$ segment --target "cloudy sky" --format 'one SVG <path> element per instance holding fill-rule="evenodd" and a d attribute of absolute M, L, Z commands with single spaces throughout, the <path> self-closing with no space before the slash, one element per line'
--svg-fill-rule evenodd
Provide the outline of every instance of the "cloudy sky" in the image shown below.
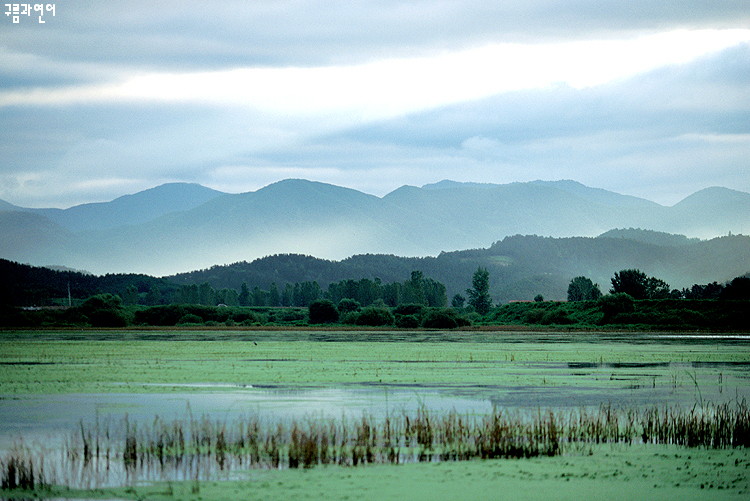
<path fill-rule="evenodd" d="M 83 202 L 102 201 L 171 181 L 195 182 L 228 192 L 251 191 L 284 178 L 303 178 L 327 182 L 382 196 L 403 184 L 420 185 L 445 179 L 501 183 L 518 181 L 569 179 L 670 205 L 699 189 L 716 185 L 750 192 L 750 8 L 746 0 L 476 0 L 410 1 L 258 0 L 209 2 L 188 0 L 58 0 L 39 24 L 37 15 L 0 18 L 0 199 L 29 207 L 66 207 Z"/>

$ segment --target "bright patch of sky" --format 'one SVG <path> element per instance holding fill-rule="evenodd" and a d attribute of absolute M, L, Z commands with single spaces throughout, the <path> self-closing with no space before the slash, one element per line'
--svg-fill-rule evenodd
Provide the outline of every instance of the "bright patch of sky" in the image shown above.
<path fill-rule="evenodd" d="M 90 85 L 18 90 L 0 94 L 0 106 L 37 105 L 61 105 L 118 100 L 191 101 L 221 105 L 242 105 L 273 113 L 294 114 L 345 114 L 355 120 L 379 119 L 511 91 L 566 85 L 579 89 L 600 85 L 667 65 L 686 63 L 707 54 L 750 40 L 750 30 L 682 30 L 625 40 L 593 40 L 548 44 L 496 44 L 428 57 L 377 60 L 366 64 L 347 66 L 242 68 L 202 72 L 150 72 L 128 77 L 119 82 Z"/>
<path fill-rule="evenodd" d="M 55 17 L 35 26 L 33 17 L 15 25 L 5 18 L 0 35 L 0 127 L 7 132 L 0 140 L 0 199 L 24 206 L 64 206 L 108 199 L 169 181 L 196 182 L 229 192 L 249 191 L 290 176 L 335 183 L 382 196 L 403 184 L 425 184 L 447 178 L 460 181 L 499 182 L 571 178 L 587 184 L 670 204 L 713 184 L 750 192 L 750 31 L 742 2 L 724 1 L 682 9 L 659 2 L 612 2 L 607 10 L 601 2 L 529 0 L 488 7 L 487 2 L 320 2 L 303 0 L 282 2 L 218 2 L 210 17 L 205 2 L 164 2 L 155 14 L 150 2 L 113 0 L 102 4 L 73 0 L 59 4 Z"/>

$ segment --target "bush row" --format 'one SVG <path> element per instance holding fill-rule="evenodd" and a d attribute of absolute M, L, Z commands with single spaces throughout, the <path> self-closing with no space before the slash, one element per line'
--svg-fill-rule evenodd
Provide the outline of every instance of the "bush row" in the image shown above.
<path fill-rule="evenodd" d="M 296 326 L 326 324 L 404 328 L 452 329 L 476 324 L 495 325 L 536 325 L 575 328 L 620 327 L 655 329 L 702 329 L 737 330 L 750 328 L 750 301 L 687 300 L 683 299 L 635 300 L 627 294 L 620 293 L 604 296 L 594 301 L 512 303 L 497 307 L 483 317 L 475 313 L 466 313 L 461 309 L 429 307 L 418 304 L 406 304 L 391 308 L 384 305 L 362 307 L 355 301 L 348 299 L 341 300 L 338 305 L 326 300 L 315 301 L 307 308 L 249 307 L 236 307 L 177 304 L 147 307 L 139 306 L 123 306 L 119 297 L 108 294 L 93 296 L 77 307 L 62 309 L 26 310 L 8 307 L 0 309 L 0 327 L 89 326 L 98 327 L 155 326 L 219 326 L 291 325 Z"/>
<path fill-rule="evenodd" d="M 441 308 L 429 307 L 419 304 L 403 304 L 391 309 L 385 306 L 372 306 L 361 308 L 359 304 L 349 299 L 342 299 L 337 306 L 329 300 L 321 300 L 313 302 L 309 308 L 309 320 L 311 324 L 330 324 L 334 323 L 365 326 L 391 326 L 401 328 L 416 328 L 451 329 L 471 325 L 470 320 L 451 308 Z"/>
<path fill-rule="evenodd" d="M 595 301 L 512 303 L 498 307 L 489 316 L 487 323 L 579 327 L 613 326 L 654 328 L 654 329 L 750 329 L 750 316 L 745 312 L 750 311 L 750 301 L 728 301 L 675 299 L 635 300 L 627 294 L 620 293 L 604 296 Z"/>

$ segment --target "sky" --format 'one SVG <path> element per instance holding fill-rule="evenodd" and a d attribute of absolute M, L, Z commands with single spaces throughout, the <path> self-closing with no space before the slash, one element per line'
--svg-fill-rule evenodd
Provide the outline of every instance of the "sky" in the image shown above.
<path fill-rule="evenodd" d="M 193 182 L 231 193 L 251 191 L 286 178 L 302 178 L 340 185 L 381 196 L 405 184 L 420 186 L 445 179 L 492 183 L 566 179 L 671 205 L 703 187 L 720 186 L 750 192 L 750 6 L 746 0 L 504 0 L 383 1 L 261 0 L 234 1 L 58 0 L 43 4 L 54 9 L 21 16 L 16 24 L 3 6 L 0 29 L 0 199 L 25 207 L 61 207 L 106 200 L 168 182 Z"/>

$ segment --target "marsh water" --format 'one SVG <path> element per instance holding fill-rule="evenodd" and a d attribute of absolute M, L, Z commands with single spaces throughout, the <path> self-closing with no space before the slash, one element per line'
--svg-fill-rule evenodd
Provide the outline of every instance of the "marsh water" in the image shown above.
<path fill-rule="evenodd" d="M 59 385 L 54 393 L 0 391 L 0 454 L 12 451 L 20 443 L 35 450 L 50 466 L 70 469 L 64 475 L 71 483 L 85 486 L 123 484 L 130 475 L 123 465 L 110 469 L 110 451 L 106 453 L 106 472 L 85 473 L 86 462 L 66 460 L 63 451 L 78 448 L 86 430 L 102 438 L 123 439 L 129 424 L 139 423 L 155 432 L 158 423 L 191 422 L 194 418 L 229 424 L 244 420 L 283 424 L 340 419 L 355 421 L 364 416 L 377 420 L 390 416 L 414 416 L 424 409 L 435 415 L 453 412 L 467 416 L 483 416 L 497 411 L 527 415 L 549 411 L 598 409 L 603 405 L 626 410 L 671 406 L 688 410 L 708 404 L 750 401 L 750 335 L 612 334 L 531 334 L 398 332 L 303 333 L 288 341 L 306 340 L 306 347 L 327 347 L 318 353 L 296 352 L 282 337 L 289 334 L 251 332 L 237 334 L 251 338 L 235 340 L 254 347 L 267 340 L 280 351 L 277 359 L 246 359 L 245 350 L 231 354 L 236 362 L 263 368 L 270 363 L 277 374 L 305 373 L 295 383 L 243 381 L 202 381 L 199 369 L 178 383 L 141 382 L 137 384 L 108 377 L 96 393 L 69 392 Z M 54 375 L 86 363 L 87 356 L 69 358 L 23 353 L 1 359 L 0 367 L 39 376 L 46 368 L 54 368 Z M 340 382 L 315 383 L 322 372 L 306 377 L 312 368 L 339 363 L 369 370 L 367 378 L 379 372 L 371 369 L 385 366 L 397 382 L 347 379 L 346 372 Z M 173 467 L 167 474 L 161 466 L 153 472 L 139 472 L 139 479 L 194 478 L 197 466 L 201 471 L 217 472 L 214 458 L 206 462 Z M 107 342 L 120 334 L 94 334 L 47 334 L 50 342 L 70 343 L 85 353 L 87 341 Z M 201 347 L 176 353 L 173 344 L 165 344 L 178 367 L 199 356 L 217 365 L 224 360 L 219 354 L 203 355 Z M 332 347 L 341 350 L 341 340 L 361 342 L 343 358 L 330 356 Z M 409 340 L 410 350 L 395 342 L 385 350 L 375 350 L 372 343 Z M 214 346 L 222 345 L 224 333 L 210 336 Z M 147 333 L 142 336 L 157 340 L 172 333 Z M 205 333 L 185 334 L 200 339 Z M 227 476 L 232 468 L 219 467 Z M 455 346 L 472 346 L 467 352 Z M 22 340 L 35 334 L 21 333 Z"/>
<path fill-rule="evenodd" d="M 427 408 L 434 412 L 456 411 L 461 414 L 487 414 L 495 408 L 510 410 L 541 410 L 589 407 L 594 408 L 604 404 L 625 408 L 671 405 L 687 408 L 705 403 L 750 400 L 750 362 L 593 363 L 571 362 L 566 363 L 546 362 L 521 363 L 501 361 L 486 362 L 482 365 L 498 367 L 504 376 L 498 384 L 411 384 L 345 383 L 318 385 L 262 385 L 206 383 L 150 385 L 149 392 L 127 393 L 114 383 L 112 393 L 0 395 L 0 449 L 6 449 L 21 436 L 26 440 L 42 439 L 68 432 L 80 423 L 117 422 L 125 416 L 134 421 L 150 421 L 156 416 L 166 420 L 183 419 L 189 416 L 231 420 L 238 417 L 257 416 L 264 419 L 281 420 L 370 416 L 377 417 Z"/>

